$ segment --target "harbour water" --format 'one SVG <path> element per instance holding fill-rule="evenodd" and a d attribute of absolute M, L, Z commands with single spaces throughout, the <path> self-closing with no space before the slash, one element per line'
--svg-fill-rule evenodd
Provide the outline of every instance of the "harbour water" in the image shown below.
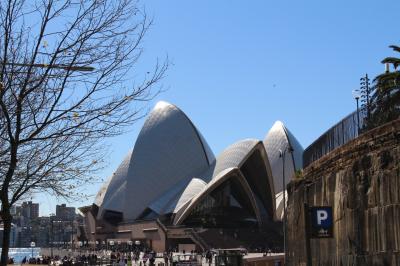
<path fill-rule="evenodd" d="M 25 256 L 28 259 L 32 257 L 38 257 L 40 254 L 40 248 L 10 248 L 9 251 L 9 257 L 14 259 L 15 264 L 16 263 L 21 263 Z M 2 249 L 0 247 L 0 253 Z"/>

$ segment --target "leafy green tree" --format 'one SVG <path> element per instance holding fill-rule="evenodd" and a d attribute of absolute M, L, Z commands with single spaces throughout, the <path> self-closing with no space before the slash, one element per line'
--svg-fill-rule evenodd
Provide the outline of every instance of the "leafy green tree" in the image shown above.
<path fill-rule="evenodd" d="M 382 64 L 392 65 L 395 71 L 389 71 L 389 69 L 384 73 L 377 76 L 374 80 L 374 87 L 371 102 L 371 117 L 368 123 L 367 127 L 370 129 L 378 126 L 398 118 L 400 115 L 400 73 L 397 69 L 400 65 L 400 58 L 394 57 L 388 57 L 382 60 Z M 396 52 L 400 52 L 400 46 L 391 45 L 390 47 Z"/>

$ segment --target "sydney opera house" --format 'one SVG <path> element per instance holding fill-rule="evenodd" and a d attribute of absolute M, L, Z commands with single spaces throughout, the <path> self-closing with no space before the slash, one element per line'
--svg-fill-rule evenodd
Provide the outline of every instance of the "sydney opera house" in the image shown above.
<path fill-rule="evenodd" d="M 192 122 L 177 106 L 164 102 L 159 102 L 148 116 L 132 150 L 127 155 L 114 173 L 99 191 L 92 205 L 80 208 L 85 215 L 87 241 L 102 243 L 111 241 L 121 243 L 140 243 L 148 246 L 156 251 L 161 251 L 183 245 L 199 250 L 213 247 L 246 246 L 246 237 L 254 242 L 257 237 L 263 237 L 264 242 L 278 243 L 281 239 L 284 198 L 284 188 L 283 179 L 288 183 L 298 169 L 302 169 L 302 157 L 303 149 L 289 130 L 279 121 L 274 124 L 263 141 L 256 139 L 245 139 L 232 144 L 216 157 L 202 135 Z"/>

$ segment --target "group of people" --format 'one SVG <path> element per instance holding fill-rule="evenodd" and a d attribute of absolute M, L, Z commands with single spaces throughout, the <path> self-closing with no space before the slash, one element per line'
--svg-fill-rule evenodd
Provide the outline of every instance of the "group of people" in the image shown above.
<path fill-rule="evenodd" d="M 148 265 L 152 266 L 155 265 L 156 257 L 157 257 L 155 252 L 151 250 L 144 250 L 143 252 L 135 251 L 136 252 L 122 253 L 118 253 L 120 252 L 115 253 L 111 253 L 110 257 L 110 261 L 112 265 L 121 266 L 131 266 Z M 168 257 L 167 260 L 168 262 Z"/>
<path fill-rule="evenodd" d="M 20 262 L 23 264 L 35 264 L 48 265 L 50 263 L 51 259 L 50 257 L 46 256 L 42 257 L 38 257 L 36 258 L 34 257 L 29 257 L 31 258 L 24 257 L 22 261 Z M 8 264 L 12 264 L 14 263 L 10 263 Z"/>
<path fill-rule="evenodd" d="M 121 253 L 113 253 L 110 255 L 111 263 L 112 265 L 121 266 L 147 266 L 145 265 L 154 266 L 156 263 L 156 259 L 159 258 L 158 262 L 162 262 L 166 266 L 173 264 L 174 259 L 180 259 L 180 257 L 185 257 L 181 260 L 190 261 L 196 261 L 196 253 L 193 251 L 187 254 L 184 251 L 182 255 L 178 255 L 174 258 L 172 251 L 166 251 L 161 254 L 158 254 L 157 258 L 157 253 L 151 250 L 146 249 L 141 252 L 138 251 L 125 254 Z"/>
<path fill-rule="evenodd" d="M 173 250 L 167 251 L 157 256 L 157 253 L 149 249 L 143 249 L 130 252 L 113 252 L 101 254 L 97 253 L 77 255 L 78 256 L 66 256 L 62 257 L 58 256 L 50 257 L 51 256 L 35 257 L 30 258 L 24 257 L 21 263 L 24 264 L 35 264 L 61 266 L 100 265 L 127 266 L 152 266 L 156 265 L 156 260 L 158 257 L 158 263 L 163 263 L 165 266 L 172 265 L 175 260 L 184 261 L 195 261 L 198 254 L 194 251 L 187 253 L 184 251 L 175 253 L 175 257 Z M 203 258 L 206 258 L 207 262 L 211 264 L 213 255 L 211 251 L 208 251 L 203 254 Z M 15 264 L 14 259 L 10 258 L 7 264 Z"/>
<path fill-rule="evenodd" d="M 61 260 L 59 259 L 54 261 L 61 261 L 62 266 L 72 266 L 73 264 L 76 265 L 97 265 L 98 259 L 97 255 L 95 254 L 91 254 L 87 255 L 78 255 L 76 258 L 64 256 Z"/>

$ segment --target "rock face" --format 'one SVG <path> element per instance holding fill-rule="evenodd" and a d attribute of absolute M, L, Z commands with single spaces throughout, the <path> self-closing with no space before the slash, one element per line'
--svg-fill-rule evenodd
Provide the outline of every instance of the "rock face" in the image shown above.
<path fill-rule="evenodd" d="M 303 179 L 291 182 L 288 186 L 289 199 L 288 204 L 288 265 L 305 265 L 306 261 L 304 215 L 303 203 L 307 203 L 311 206 L 332 206 L 334 219 L 334 239 L 311 239 L 312 265 L 400 265 L 400 120 L 397 120 L 363 134 L 358 138 L 335 150 L 310 165 L 304 170 Z"/>

